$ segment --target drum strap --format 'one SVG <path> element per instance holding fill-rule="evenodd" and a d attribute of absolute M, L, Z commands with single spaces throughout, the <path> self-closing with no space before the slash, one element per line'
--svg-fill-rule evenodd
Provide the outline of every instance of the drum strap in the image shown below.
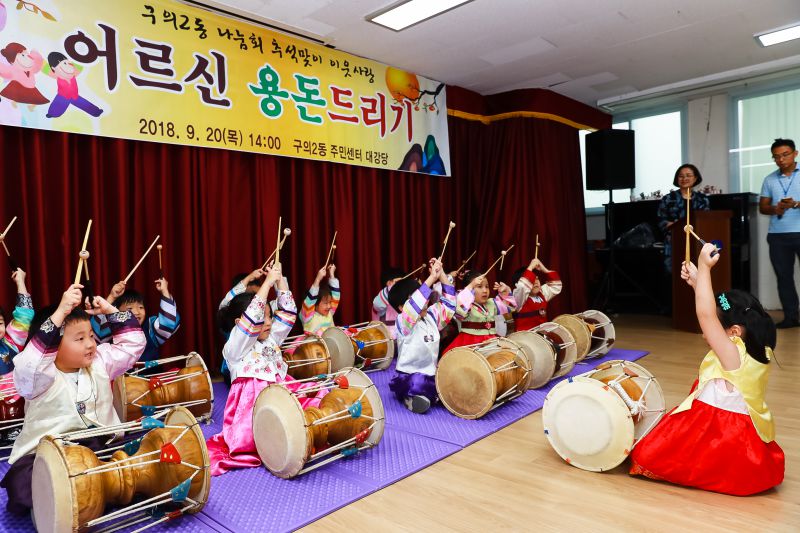
<path fill-rule="evenodd" d="M 537 317 L 542 315 L 541 311 L 544 311 L 544 309 L 540 310 L 532 311 L 525 312 L 515 313 L 515 317 L 518 318 L 528 318 Z"/>
<path fill-rule="evenodd" d="M 483 322 L 461 322 L 461 327 L 469 329 L 479 329 L 477 330 L 486 329 L 490 329 L 494 328 L 494 321 L 487 321 Z"/>

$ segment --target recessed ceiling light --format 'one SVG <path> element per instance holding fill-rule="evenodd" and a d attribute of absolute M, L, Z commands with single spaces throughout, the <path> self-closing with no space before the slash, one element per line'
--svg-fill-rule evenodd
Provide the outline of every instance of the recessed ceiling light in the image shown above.
<path fill-rule="evenodd" d="M 762 46 L 766 47 L 800 38 L 800 23 L 795 23 L 795 24 L 753 35 L 754 37 Z"/>
<path fill-rule="evenodd" d="M 396 31 L 399 31 L 453 9 L 472 0 L 405 0 L 366 17 L 367 20 Z"/>

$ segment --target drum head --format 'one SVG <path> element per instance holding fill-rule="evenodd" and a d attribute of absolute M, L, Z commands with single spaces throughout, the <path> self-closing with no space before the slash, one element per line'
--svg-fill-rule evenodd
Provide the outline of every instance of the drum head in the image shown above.
<path fill-rule="evenodd" d="M 636 443 L 647 434 L 663 416 L 666 410 L 665 398 L 661 386 L 651 373 L 642 366 L 634 362 L 619 360 L 613 360 L 602 364 L 596 369 L 583 375 L 598 380 L 609 379 L 624 373 L 626 369 L 631 373 L 636 374 L 630 380 L 634 385 L 635 390 L 641 391 L 641 397 L 640 401 L 642 410 L 634 419 Z M 626 391 L 631 392 L 624 382 L 620 383 Z"/>
<path fill-rule="evenodd" d="M 389 367 L 394 357 L 395 343 L 391 336 L 391 334 L 385 324 L 379 321 L 371 321 L 367 327 L 379 330 L 383 338 L 387 340 L 385 344 L 387 352 L 384 360 L 374 364 L 374 370 L 383 370 Z"/>
<path fill-rule="evenodd" d="M 612 389 L 601 382 L 584 376 L 579 376 L 558 383 L 546 397 L 542 411 L 544 431 L 552 447 L 566 462 L 584 470 L 595 471 L 606 471 L 614 468 L 623 462 L 634 446 L 634 424 L 629 410 L 623 401 Z"/>
<path fill-rule="evenodd" d="M 591 338 L 590 333 L 584 321 L 574 315 L 564 314 L 553 319 L 553 322 L 563 326 L 572 336 L 575 342 L 576 350 L 576 363 L 582 360 L 588 355 L 591 342 Z"/>
<path fill-rule="evenodd" d="M 510 334 L 507 339 L 516 342 L 527 354 L 532 364 L 531 380 L 528 388 L 538 388 L 547 384 L 555 372 L 556 368 L 556 352 L 552 344 L 548 342 L 540 335 L 530 331 L 521 331 Z"/>
<path fill-rule="evenodd" d="M 575 315 L 581 318 L 594 329 L 591 333 L 591 347 L 587 358 L 599 357 L 608 353 L 615 342 L 615 329 L 611 320 L 607 315 L 597 310 L 588 310 Z"/>
<path fill-rule="evenodd" d="M 206 440 L 200 428 L 194 415 L 185 407 L 179 406 L 172 409 L 165 417 L 164 421 L 166 425 L 185 426 L 190 427 L 190 431 L 198 443 L 198 445 L 202 452 L 202 465 L 195 465 L 205 467 L 195 478 L 192 484 L 193 488 L 197 479 L 201 479 L 200 490 L 195 494 L 194 490 L 191 491 L 192 498 L 199 504 L 187 510 L 188 513 L 193 514 L 201 511 L 208 499 L 210 488 L 210 473 L 208 468 L 210 461 L 206 444 Z M 183 437 L 187 438 L 188 434 Z"/>
<path fill-rule="evenodd" d="M 336 372 L 345 368 L 353 366 L 355 359 L 355 354 L 351 340 L 345 332 L 339 327 L 332 326 L 322 333 L 322 338 L 326 345 L 330 355 L 331 365 L 331 372 Z"/>
<path fill-rule="evenodd" d="M 384 432 L 385 424 L 385 412 L 380 395 L 377 388 L 367 375 L 361 370 L 354 368 L 350 368 L 345 375 L 350 385 L 366 388 L 365 397 L 369 402 L 372 408 L 373 416 L 376 420 L 370 435 L 365 441 L 373 445 L 377 445 L 380 441 Z"/>
<path fill-rule="evenodd" d="M 490 410 L 496 398 L 496 385 L 491 366 L 484 356 L 470 348 L 460 347 L 449 351 L 439 362 L 435 378 L 438 395 L 444 406 L 452 413 L 462 418 L 469 419 L 478 418 Z"/>
<path fill-rule="evenodd" d="M 114 379 L 112 383 L 113 406 L 118 416 L 120 421 L 124 422 L 127 421 L 127 402 L 126 389 L 125 374 L 123 374 Z"/>
<path fill-rule="evenodd" d="M 253 409 L 253 434 L 258 454 L 266 468 L 276 476 L 287 479 L 296 476 L 305 464 L 308 441 L 303 410 L 299 402 L 291 392 L 280 384 L 271 384 L 259 394 Z"/>
<path fill-rule="evenodd" d="M 78 510 L 75 506 L 75 502 L 67 463 L 60 444 L 50 436 L 46 436 L 41 439 L 36 451 L 36 455 L 33 466 L 33 474 L 31 483 L 33 506 L 33 516 L 38 531 L 55 532 L 70 532 L 78 530 Z"/>

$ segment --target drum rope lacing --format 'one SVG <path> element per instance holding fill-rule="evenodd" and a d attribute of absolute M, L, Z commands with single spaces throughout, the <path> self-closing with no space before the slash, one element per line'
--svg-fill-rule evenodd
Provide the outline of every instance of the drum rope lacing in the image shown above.
<path fill-rule="evenodd" d="M 188 408 L 213 402 L 213 389 L 211 389 L 212 398 L 208 399 L 187 400 L 185 401 L 159 405 L 141 404 L 137 402 L 149 394 L 152 390 L 147 390 L 126 404 L 134 406 L 142 409 L 146 408 L 161 409 L 180 406 Z M 192 378 L 199 375 L 208 374 L 207 370 L 186 374 L 178 378 L 170 380 L 161 380 L 160 386 L 166 385 Z M 148 381 L 148 377 L 154 377 L 156 375 L 149 375 L 147 377 L 131 375 L 127 376 Z M 210 418 L 211 412 L 205 415 L 201 415 L 200 418 Z M 174 371 L 173 375 L 178 373 Z"/>
<path fill-rule="evenodd" d="M 318 376 L 295 381 L 298 383 L 315 381 L 319 382 L 318 386 L 300 390 L 298 394 L 306 395 L 318 392 L 322 390 L 329 390 L 337 386 L 334 378 L 348 374 L 347 370 L 340 371 L 323 376 Z M 338 444 L 311 455 L 309 462 L 313 461 L 323 456 L 351 447 L 355 444 L 356 452 L 376 446 L 369 442 L 357 443 L 358 434 Z M 310 424 L 304 424 L 306 429 L 313 426 L 353 417 L 347 408 L 318 419 Z M 340 453 L 327 459 L 301 469 L 297 475 L 303 474 L 342 458 L 344 454 Z M 359 413 L 358 418 L 364 418 L 373 422 L 359 433 L 371 432 L 378 423 L 383 422 L 385 418 L 379 418 Z M 376 390 L 374 383 L 367 386 L 348 384 L 348 388 L 357 388 L 362 389 L 361 394 L 354 404 L 362 400 L 370 388 Z"/>
<path fill-rule="evenodd" d="M 84 527 L 90 527 L 131 514 L 145 511 L 171 501 L 185 501 L 189 504 L 168 513 L 154 521 L 132 532 L 137 533 L 176 517 L 197 506 L 198 502 L 186 495 L 180 500 L 176 500 L 172 492 L 183 485 L 190 485 L 192 481 L 201 471 L 206 470 L 208 466 L 198 466 L 181 460 L 180 464 L 194 470 L 190 476 L 173 489 L 87 522 Z M 68 434 L 64 434 L 54 437 L 68 445 L 77 445 L 75 441 L 105 435 L 116 435 L 127 429 L 134 430 L 144 430 L 144 418 L 134 422 L 79 431 Z M 148 453 L 119 460 L 111 464 L 91 468 L 76 474 L 69 474 L 70 479 L 79 476 L 110 472 L 127 468 L 131 465 L 119 464 L 162 453 L 160 449 Z M 144 514 L 140 517 L 131 517 L 126 521 L 114 524 L 109 528 L 100 530 L 95 533 L 110 533 L 155 518 L 155 515 Z M 158 428 L 177 429 L 182 430 L 180 434 L 169 443 L 174 444 L 199 424 L 196 422 L 190 425 L 163 425 Z M 126 447 L 123 445 L 106 449 L 98 452 L 98 459 L 110 459 L 108 452 Z M 147 418 L 157 420 L 166 416 L 169 410 L 163 410 Z M 155 460 L 138 462 L 137 466 L 162 462 Z"/>
<path fill-rule="evenodd" d="M 137 375 L 143 371 L 158 365 L 185 360 L 196 357 L 200 358 L 200 355 L 195 352 L 188 353 L 190 354 L 179 356 L 175 356 L 154 361 L 137 361 L 134 366 L 140 366 L 142 367 L 129 372 L 128 375 Z M 151 375 L 163 375 L 177 373 L 177 371 L 170 371 L 157 374 L 148 374 Z"/>

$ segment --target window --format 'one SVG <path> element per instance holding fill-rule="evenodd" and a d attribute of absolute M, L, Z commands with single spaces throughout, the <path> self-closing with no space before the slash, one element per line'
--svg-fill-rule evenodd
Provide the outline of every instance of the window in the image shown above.
<path fill-rule="evenodd" d="M 671 189 L 675 171 L 682 163 L 682 112 L 677 111 L 632 119 L 628 121 L 620 121 L 613 124 L 613 129 L 633 129 L 635 133 L 635 157 L 636 187 L 631 190 L 615 190 L 613 197 L 615 202 L 629 201 L 631 196 L 638 197 L 642 192 L 647 196 L 656 191 L 661 191 L 662 195 L 668 193 Z M 584 199 L 586 208 L 597 208 L 608 202 L 608 191 L 586 191 L 585 186 L 585 136 L 588 132 L 580 131 L 582 165 L 584 180 Z"/>
<path fill-rule="evenodd" d="M 775 138 L 787 138 L 800 141 L 800 88 L 763 95 L 739 98 L 736 107 L 737 114 L 735 148 L 731 150 L 732 159 L 731 168 L 738 170 L 738 183 L 740 192 L 752 192 L 759 194 L 765 176 L 776 169 L 775 163 L 771 158 L 770 146 Z"/>

